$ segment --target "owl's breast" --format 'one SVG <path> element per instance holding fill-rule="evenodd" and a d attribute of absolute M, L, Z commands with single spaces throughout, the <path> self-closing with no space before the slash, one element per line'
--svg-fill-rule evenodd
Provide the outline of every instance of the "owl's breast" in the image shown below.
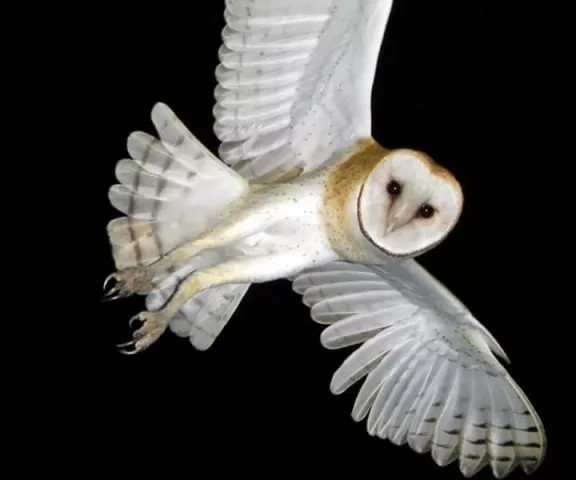
<path fill-rule="evenodd" d="M 248 207 L 267 211 L 271 219 L 269 225 L 261 231 L 255 233 L 236 243 L 232 248 L 237 252 L 247 256 L 255 256 L 283 254 L 305 258 L 309 258 L 312 265 L 336 259 L 337 256 L 332 249 L 324 227 L 323 208 L 323 180 L 320 175 L 316 177 L 303 178 L 287 183 L 270 185 L 258 190 L 250 201 Z"/>

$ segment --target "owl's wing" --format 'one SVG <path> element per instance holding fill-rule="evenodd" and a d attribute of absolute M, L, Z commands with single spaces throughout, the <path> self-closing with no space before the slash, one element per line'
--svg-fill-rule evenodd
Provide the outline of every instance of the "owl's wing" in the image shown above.
<path fill-rule="evenodd" d="M 392 5 L 391 0 L 226 0 L 225 16 L 226 26 L 223 32 L 223 44 L 219 52 L 220 63 L 216 72 L 218 83 L 215 93 L 215 133 L 222 143 L 219 152 L 220 157 L 248 180 L 270 182 L 316 169 L 352 144 L 357 138 L 369 136 L 371 132 L 371 92 L 378 54 Z"/>
<path fill-rule="evenodd" d="M 407 442 L 417 453 L 431 451 L 434 459 L 441 467 L 457 459 L 464 475 L 471 476 L 489 463 L 496 478 L 501 478 L 520 465 L 528 474 L 539 466 L 545 454 L 546 440 L 541 421 L 527 398 L 492 352 L 506 359 L 504 352 L 492 336 L 450 292 L 413 259 L 383 267 L 337 262 L 305 272 L 295 278 L 293 286 L 311 309 L 311 316 L 316 322 L 328 325 L 321 335 L 322 344 L 329 349 L 359 345 L 334 374 L 330 390 L 338 395 L 366 376 L 354 403 L 352 416 L 357 422 L 367 417 L 367 432 L 400 445 Z"/>

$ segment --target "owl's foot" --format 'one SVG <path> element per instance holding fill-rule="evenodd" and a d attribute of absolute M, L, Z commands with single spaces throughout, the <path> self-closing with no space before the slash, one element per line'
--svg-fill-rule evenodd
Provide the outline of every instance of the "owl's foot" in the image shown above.
<path fill-rule="evenodd" d="M 112 274 L 107 277 L 103 285 L 104 294 L 103 301 L 110 301 L 127 297 L 133 294 L 145 294 L 152 290 L 151 281 L 154 275 L 152 269 L 144 267 L 136 267 L 122 270 Z M 108 291 L 106 290 L 112 280 L 116 283 Z"/>
<path fill-rule="evenodd" d="M 138 353 L 146 349 L 155 342 L 156 342 L 168 326 L 170 319 L 162 310 L 152 312 L 148 311 L 139 313 L 130 319 L 129 323 L 131 327 L 134 322 L 138 321 L 144 323 L 141 327 L 134 331 L 132 335 L 133 339 L 131 341 L 118 345 L 120 352 L 129 355 Z"/>

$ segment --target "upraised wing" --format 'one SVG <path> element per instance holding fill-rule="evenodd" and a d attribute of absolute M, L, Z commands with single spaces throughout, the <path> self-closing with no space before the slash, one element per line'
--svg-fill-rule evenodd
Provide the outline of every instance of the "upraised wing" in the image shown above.
<path fill-rule="evenodd" d="M 329 325 L 321 335 L 322 344 L 330 350 L 360 344 L 333 375 L 331 391 L 338 395 L 366 376 L 354 403 L 352 416 L 357 422 L 367 417 L 367 432 L 400 445 L 407 442 L 418 453 L 430 451 L 436 463 L 442 466 L 458 459 L 463 475 L 471 476 L 489 463 L 496 478 L 503 478 L 519 464 L 529 474 L 539 466 L 545 454 L 546 440 L 542 423 L 529 401 L 492 352 L 506 359 L 505 354 L 490 334 L 451 293 L 413 259 L 383 267 L 337 262 L 304 273 L 296 277 L 292 285 L 311 309 L 311 316 L 316 322 Z"/>
<path fill-rule="evenodd" d="M 275 181 L 282 177 L 314 170 L 348 147 L 355 139 L 371 135 L 371 94 L 378 54 L 392 5 L 392 0 L 226 0 L 226 26 L 223 32 L 223 45 L 219 51 L 220 62 L 216 73 L 219 84 L 215 92 L 215 133 L 222 142 L 219 152 L 220 157 L 248 180 Z"/>

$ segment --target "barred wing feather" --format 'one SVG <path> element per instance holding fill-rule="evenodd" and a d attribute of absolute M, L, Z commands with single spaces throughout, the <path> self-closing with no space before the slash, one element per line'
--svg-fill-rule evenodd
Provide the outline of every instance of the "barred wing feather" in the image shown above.
<path fill-rule="evenodd" d="M 156 138 L 143 132 L 134 132 L 127 139 L 127 149 L 131 158 L 120 160 L 116 166 L 116 176 L 120 183 L 113 185 L 109 191 L 109 200 L 112 205 L 126 215 L 111 222 L 108 227 L 117 269 L 144 265 L 156 260 L 182 242 L 193 238 L 214 225 L 229 205 L 244 195 L 248 188 L 247 182 L 211 154 L 186 128 L 166 105 L 159 103 L 152 109 L 152 119 L 160 138 Z M 125 241 L 129 236 L 130 242 Z"/>
<path fill-rule="evenodd" d="M 378 54 L 393 0 L 291 0 L 227 0 L 225 11 L 226 26 L 223 32 L 223 44 L 219 52 L 220 62 L 216 72 L 218 83 L 215 93 L 215 133 L 222 142 L 219 152 L 221 158 L 248 180 L 275 181 L 283 175 L 292 172 L 304 173 L 316 169 L 345 149 L 357 138 L 371 134 L 371 93 Z"/>
<path fill-rule="evenodd" d="M 492 336 L 451 293 L 414 260 L 382 266 L 371 266 L 338 262 L 305 272 L 295 278 L 293 286 L 311 309 L 311 316 L 317 322 L 328 325 L 320 339 L 326 348 L 333 349 L 355 345 L 359 346 L 343 363 L 333 376 L 330 390 L 335 394 L 341 393 L 360 380 L 365 379 L 357 395 L 352 414 L 356 422 L 366 418 L 368 433 L 400 445 L 406 443 L 419 453 L 430 451 L 435 461 L 442 466 L 457 460 L 464 475 L 471 476 L 489 463 L 496 478 L 503 478 L 519 464 L 528 474 L 539 466 L 545 453 L 546 439 L 541 421 L 527 398 L 492 352 L 504 358 L 505 354 Z"/>
<path fill-rule="evenodd" d="M 109 189 L 110 204 L 126 215 L 110 221 L 107 229 L 117 270 L 151 264 L 181 244 L 194 238 L 215 225 L 231 205 L 246 194 L 249 187 L 248 182 L 213 155 L 196 139 L 165 104 L 157 103 L 152 110 L 151 117 L 160 138 L 154 137 L 143 132 L 134 132 L 127 139 L 127 149 L 130 157 L 119 161 L 116 166 L 116 176 L 119 182 Z M 172 320 L 171 329 L 180 336 L 187 336 L 197 349 L 206 350 L 220 332 L 250 285 L 226 285 L 201 292 L 187 302 Z M 174 292 L 180 282 L 195 270 L 222 261 L 219 252 L 206 252 L 192 258 L 182 265 L 157 275 L 153 280 L 151 292 L 147 292 L 146 305 L 149 310 L 159 309 Z"/>

